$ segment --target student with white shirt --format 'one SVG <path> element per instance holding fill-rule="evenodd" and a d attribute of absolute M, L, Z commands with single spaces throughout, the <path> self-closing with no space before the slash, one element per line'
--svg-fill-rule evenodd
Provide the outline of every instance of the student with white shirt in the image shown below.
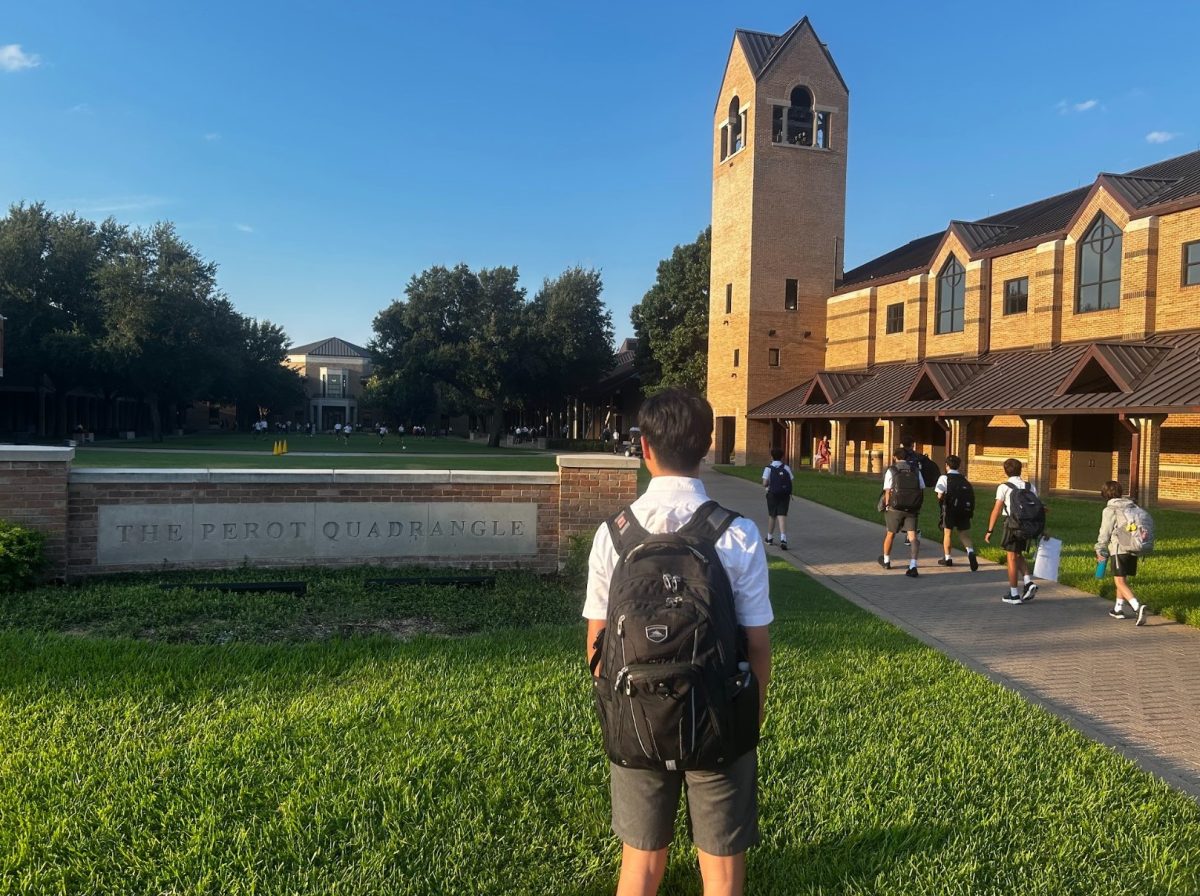
<path fill-rule="evenodd" d="M 686 783 L 691 836 L 697 848 L 706 893 L 743 894 L 746 849 L 758 842 L 756 750 L 751 749 L 722 771 L 663 771 L 628 768 L 609 762 L 613 830 L 623 844 L 618 896 L 652 896 L 657 892 L 666 868 L 682 786 Z M 635 518 L 650 534 L 678 531 L 708 499 L 699 475 L 699 464 L 711 446 L 713 409 L 701 395 L 686 389 L 668 389 L 645 400 L 639 413 L 640 437 L 645 465 L 653 477 L 645 493 L 630 505 Z M 716 543 L 715 550 L 731 581 L 736 619 L 745 633 L 749 665 L 759 684 L 759 715 L 761 720 L 771 668 L 771 649 L 767 625 L 774 619 L 769 597 L 766 556 L 758 529 L 752 521 L 739 517 L 730 524 Z M 587 657 L 606 625 L 610 582 L 619 560 L 608 525 L 602 523 L 597 530 L 590 555 L 586 602 L 582 614 L 588 620 Z"/>
<path fill-rule="evenodd" d="M 1030 601 L 1036 596 L 1038 586 L 1032 579 L 1025 555 L 1029 547 L 1028 540 L 1006 523 L 1001 545 L 1006 552 L 1009 590 L 1003 601 L 1010 604 L 1018 604 Z M 1002 466 L 1008 479 L 997 487 L 994 506 L 990 516 L 985 541 L 990 544 L 992 532 L 1001 515 L 1008 517 L 1012 510 L 1011 499 L 1014 489 L 1028 488 L 1036 495 L 1036 490 L 1032 484 L 1021 478 L 1022 464 L 1018 459 L 1008 458 Z"/>
<path fill-rule="evenodd" d="M 938 478 L 934 488 L 940 508 L 940 526 L 943 531 L 943 547 L 944 557 L 937 562 L 942 566 L 952 566 L 951 541 L 952 532 L 957 531 L 971 570 L 977 571 L 978 563 L 970 531 L 973 512 L 973 488 L 959 470 L 961 458 L 953 454 L 946 457 L 944 467 L 945 473 Z"/>
<path fill-rule="evenodd" d="M 787 550 L 786 520 L 789 507 L 794 476 L 791 468 L 783 462 L 783 450 L 777 447 L 771 449 L 772 461 L 763 471 L 761 479 L 766 493 L 768 517 L 768 531 L 765 542 L 768 546 L 772 545 L 774 532 L 778 529 L 779 537 L 779 545 L 782 550 Z"/>
<path fill-rule="evenodd" d="M 912 578 L 918 578 L 918 562 L 920 541 L 918 516 L 923 502 L 923 494 L 926 484 L 919 470 L 919 465 L 915 468 L 907 462 L 907 448 L 900 446 L 893 452 L 893 464 L 887 468 L 884 474 L 882 504 L 884 513 L 885 531 L 881 554 L 878 558 L 879 565 L 885 569 L 891 569 L 891 550 L 895 535 L 902 530 L 907 533 L 910 558 L 905 575 Z"/>

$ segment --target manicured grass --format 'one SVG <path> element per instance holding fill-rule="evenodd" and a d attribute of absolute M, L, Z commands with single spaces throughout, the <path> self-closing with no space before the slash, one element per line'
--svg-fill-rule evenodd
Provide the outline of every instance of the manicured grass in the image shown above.
<path fill-rule="evenodd" d="M 557 469 L 554 455 L 501 449 L 465 456 L 446 454 L 422 455 L 416 452 L 364 455 L 349 453 L 343 455 L 307 453 L 292 449 L 287 455 L 274 456 L 269 445 L 258 453 L 224 453 L 217 451 L 124 451 L 101 448 L 77 449 L 73 466 L 79 468 L 226 468 L 249 469 L 373 469 L 497 470 L 553 471 Z"/>
<path fill-rule="evenodd" d="M 202 433 L 180 436 L 166 436 L 162 442 L 154 442 L 146 437 L 130 440 L 109 440 L 78 446 L 86 450 L 93 445 L 99 448 L 149 449 L 156 450 L 245 451 L 270 453 L 273 443 L 278 440 L 286 440 L 291 451 L 344 451 L 382 453 L 399 452 L 404 444 L 408 450 L 423 453 L 466 453 L 496 451 L 487 447 L 486 439 L 471 440 L 460 437 L 407 437 L 402 440 L 392 431 L 382 443 L 374 431 L 355 432 L 346 442 L 331 434 L 322 433 L 310 437 L 300 431 L 283 434 L 270 432 L 260 437 L 247 433 L 234 432 Z"/>
<path fill-rule="evenodd" d="M 1189 625 L 1200 626 L 1200 529 L 1200 515 L 1190 512 L 1157 508 L 1153 512 L 1156 525 L 1156 550 L 1141 561 L 1138 576 L 1132 580 L 1135 593 L 1158 613 Z M 1047 497 L 1047 533 L 1064 541 L 1059 581 L 1072 587 L 1115 600 L 1112 578 L 1096 581 L 1094 548 L 1104 501 Z M 874 507 L 881 487 L 881 478 L 835 476 L 797 469 L 795 494 L 871 522 L 882 522 Z M 977 509 L 972 532 L 980 555 L 1002 563 L 1006 556 L 1000 548 L 986 545 L 983 539 L 998 483 L 975 482 Z M 936 499 L 931 488 L 927 493 L 921 517 L 925 536 L 938 540 Z M 761 468 L 744 466 L 717 466 L 719 471 L 759 483 Z M 956 536 L 952 543 L 956 551 L 961 547 Z M 992 539 L 998 546 L 1000 533 L 995 532 Z"/>
<path fill-rule="evenodd" d="M 583 661 L 584 628 L 575 618 L 582 599 L 578 584 L 511 579 L 500 596 L 362 594 L 362 571 L 315 574 L 309 600 L 272 598 L 247 611 L 245 596 L 158 591 L 126 581 L 5 598 L 0 613 L 0 892 L 95 894 L 611 894 L 619 847 L 608 830 L 606 774 Z M 832 594 L 784 563 L 773 564 L 775 674 L 760 761 L 763 844 L 749 856 L 750 892 L 773 894 L 1191 894 L 1200 890 L 1200 807 L 1044 713 Z M 325 626 L 415 614 L 446 623 L 473 602 L 492 608 L 477 615 L 478 633 L 462 637 L 331 637 L 323 628 L 298 641 L 295 620 L 315 613 Z M 665 894 L 699 894 L 692 856 L 678 848 L 668 871 Z M 533 599 L 533 627 L 506 627 L 522 614 L 502 606 Z M 225 643 L 210 643 L 208 617 L 227 618 Z M 97 637 L 101 630 L 137 638 Z"/>

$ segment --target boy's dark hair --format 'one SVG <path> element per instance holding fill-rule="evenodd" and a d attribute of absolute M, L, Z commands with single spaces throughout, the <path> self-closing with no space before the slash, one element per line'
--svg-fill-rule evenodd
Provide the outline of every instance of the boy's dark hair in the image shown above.
<path fill-rule="evenodd" d="M 907 458 L 907 452 L 905 447 L 902 445 L 896 448 L 893 453 L 893 458 L 899 460 L 903 460 Z"/>
<path fill-rule="evenodd" d="M 901 440 L 901 448 L 905 450 L 913 450 L 915 443 L 915 439 L 911 437 L 907 437 Z"/>
<path fill-rule="evenodd" d="M 771 456 L 774 461 L 781 461 L 783 458 L 783 451 L 780 447 L 776 447 L 771 449 Z"/>
<path fill-rule="evenodd" d="M 1011 477 L 1016 476 L 1020 476 L 1022 471 L 1022 462 L 1014 458 L 1009 458 L 1004 461 L 1003 468 L 1005 475 Z"/>
<path fill-rule="evenodd" d="M 1111 480 L 1105 483 L 1100 492 L 1102 498 L 1108 500 L 1123 497 L 1123 489 L 1119 481 Z"/>
<path fill-rule="evenodd" d="M 638 420 L 642 435 L 649 444 L 660 463 L 668 470 L 685 471 L 697 467 L 712 445 L 713 413 L 711 406 L 704 397 L 689 389 L 674 387 L 662 391 L 646 399 L 640 408 Z"/>
<path fill-rule="evenodd" d="M 958 470 L 961 464 L 961 460 L 959 456 L 952 454 L 945 457 L 945 466 L 952 470 Z"/>

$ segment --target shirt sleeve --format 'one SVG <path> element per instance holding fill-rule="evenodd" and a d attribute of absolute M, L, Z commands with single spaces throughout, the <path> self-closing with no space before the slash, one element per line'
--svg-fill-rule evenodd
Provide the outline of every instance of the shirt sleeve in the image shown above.
<path fill-rule="evenodd" d="M 1102 513 L 1102 518 L 1095 548 L 1095 552 L 1105 551 L 1109 551 L 1115 526 L 1116 516 L 1112 508 L 1106 505 Z"/>
<path fill-rule="evenodd" d="M 754 522 L 741 517 L 729 527 L 718 543 L 718 550 L 730 578 L 738 624 L 748 627 L 764 626 L 773 621 L 773 610 L 770 602 L 766 553 L 757 527 Z"/>
<path fill-rule="evenodd" d="M 883 487 L 885 490 L 893 488 L 892 478 L 893 479 L 891 466 L 885 472 L 883 482 Z"/>
<path fill-rule="evenodd" d="M 595 534 L 588 564 L 588 576 L 585 603 L 582 614 L 583 618 L 601 620 L 607 618 L 608 601 L 610 581 L 618 559 L 611 538 L 607 524 L 601 524 Z"/>
<path fill-rule="evenodd" d="M 761 478 L 764 484 L 764 485 L 768 482 L 770 474 L 770 465 L 764 467 Z"/>
<path fill-rule="evenodd" d="M 948 476 L 943 474 L 937 481 L 934 487 L 936 493 L 940 495 L 944 495 L 948 489 Z"/>

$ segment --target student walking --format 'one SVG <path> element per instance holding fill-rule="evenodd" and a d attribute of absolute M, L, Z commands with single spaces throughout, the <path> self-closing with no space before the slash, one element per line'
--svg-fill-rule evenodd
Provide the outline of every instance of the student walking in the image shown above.
<path fill-rule="evenodd" d="M 975 505 L 974 488 L 960 471 L 961 459 L 956 455 L 948 455 L 945 461 L 945 473 L 938 478 L 934 488 L 939 504 L 940 517 L 939 524 L 943 531 L 943 558 L 938 560 L 938 566 L 953 566 L 951 547 L 952 532 L 957 531 L 971 571 L 977 571 L 978 563 L 970 530 Z"/>
<path fill-rule="evenodd" d="M 912 578 L 918 577 L 918 562 L 920 541 L 918 523 L 919 512 L 923 503 L 925 484 L 920 472 L 907 462 L 905 446 L 900 446 L 894 450 L 892 465 L 885 471 L 880 506 L 884 513 L 885 531 L 881 554 L 878 558 L 879 565 L 885 569 L 891 569 L 891 558 L 890 553 L 895 535 L 902 530 L 907 533 L 910 559 L 905 575 Z"/>
<path fill-rule="evenodd" d="M 686 787 L 690 834 L 696 846 L 705 893 L 741 896 L 745 884 L 745 850 L 758 842 L 756 745 L 770 676 L 771 656 L 768 626 L 772 619 L 765 552 L 756 525 L 709 501 L 699 477 L 699 465 L 712 443 L 713 413 L 706 399 L 690 390 L 668 389 L 645 400 L 639 414 L 645 464 L 653 478 L 644 494 L 598 529 L 592 542 L 584 616 L 588 621 L 587 645 L 609 758 L 612 828 L 623 844 L 617 895 L 654 896 L 665 873 L 681 792 Z M 665 648 L 687 653 L 712 646 L 693 626 L 705 625 L 708 638 L 719 632 L 744 644 L 737 679 L 717 688 L 687 688 L 682 677 L 699 674 L 697 663 L 637 661 Z M 684 730 L 690 731 L 694 747 L 699 732 L 714 730 L 703 722 L 685 726 L 676 715 L 702 711 L 724 718 L 716 742 L 740 745 L 713 770 L 705 761 L 666 760 L 665 753 L 684 752 Z M 669 560 L 707 569 L 709 576 L 642 575 L 640 568 Z M 635 724 L 652 733 L 658 720 L 674 722 L 662 737 L 631 741 Z M 706 601 L 696 589 L 705 579 L 716 586 L 703 613 L 698 605 Z M 624 724 L 605 726 L 605 712 L 621 716 Z M 644 615 L 649 611 L 665 614 L 655 625 Z M 711 664 L 715 651 L 702 649 L 700 655 Z M 738 712 L 737 693 L 751 701 Z M 758 690 L 737 691 L 738 682 L 751 688 L 756 681 Z M 611 620 L 610 606 L 623 614 Z"/>
<path fill-rule="evenodd" d="M 1106 562 L 1111 567 L 1116 589 L 1116 604 L 1108 614 L 1115 619 L 1127 619 L 1123 608 L 1127 602 L 1135 615 L 1137 626 L 1144 626 L 1148 609 L 1133 593 L 1127 581 L 1137 574 L 1139 556 L 1147 551 L 1147 532 L 1152 546 L 1153 530 L 1148 513 L 1123 495 L 1123 488 L 1119 482 L 1110 480 L 1101 488 L 1101 496 L 1108 501 L 1103 511 L 1095 549 L 1098 564 Z"/>
<path fill-rule="evenodd" d="M 762 482 L 766 492 L 766 499 L 769 521 L 765 545 L 772 546 L 775 530 L 779 532 L 779 545 L 782 550 L 787 550 L 786 520 L 793 488 L 793 473 L 790 467 L 783 463 L 783 450 L 777 447 L 771 450 L 772 463 L 763 469 Z"/>
<path fill-rule="evenodd" d="M 1031 543 L 1043 534 L 1046 511 L 1031 483 L 1021 478 L 1022 463 L 1013 457 L 1004 461 L 1003 470 L 1009 478 L 998 486 L 984 541 L 990 544 L 993 531 L 1002 513 L 1006 517 L 1001 545 L 1006 552 L 1009 587 L 1002 601 L 1011 604 L 1027 603 L 1036 597 L 1038 586 L 1032 579 L 1025 555 Z"/>

